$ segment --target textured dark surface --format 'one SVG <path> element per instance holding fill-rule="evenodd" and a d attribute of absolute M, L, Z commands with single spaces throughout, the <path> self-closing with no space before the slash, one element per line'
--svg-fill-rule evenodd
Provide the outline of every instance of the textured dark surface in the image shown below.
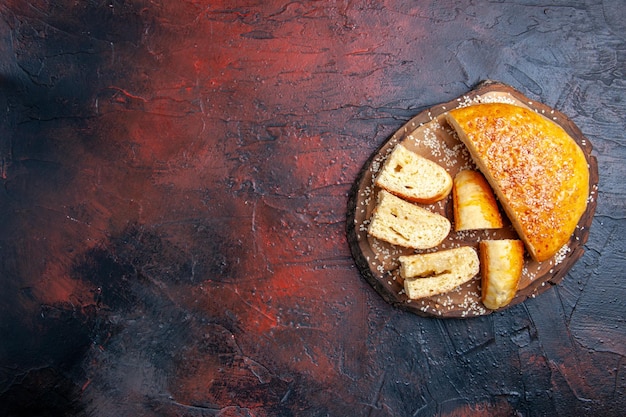
<path fill-rule="evenodd" d="M 626 10 L 620 1 L 493 2 L 403 1 L 288 2 L 284 1 L 213 2 L 191 1 L 7 1 L 0 6 L 0 415 L 23 416 L 393 416 L 624 415 L 626 411 L 626 287 L 624 283 L 626 195 Z M 386 138 L 421 109 L 459 96 L 483 79 L 500 80 L 568 115 L 592 142 L 600 173 L 597 211 L 584 255 L 560 284 L 538 297 L 500 313 L 471 320 L 424 319 L 386 304 L 356 271 L 345 237 L 346 196 L 361 166 Z"/>

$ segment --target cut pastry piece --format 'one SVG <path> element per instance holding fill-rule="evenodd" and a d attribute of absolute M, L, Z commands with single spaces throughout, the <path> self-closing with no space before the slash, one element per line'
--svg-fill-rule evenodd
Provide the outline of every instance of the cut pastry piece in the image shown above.
<path fill-rule="evenodd" d="M 447 119 L 469 150 L 472 157 L 493 188 L 510 220 L 533 258 L 540 262 L 550 259 L 567 243 L 586 208 L 589 191 L 589 169 L 582 150 L 566 131 L 554 122 L 527 108 L 503 103 L 487 103 L 458 108 L 448 112 Z"/>
<path fill-rule="evenodd" d="M 479 245 L 482 282 L 481 289 L 483 305 L 490 309 L 497 309 L 505 306 L 509 304 L 516 294 L 524 263 L 524 245 L 522 241 L 518 240 L 492 240 L 490 241 L 481 241 Z"/>
<path fill-rule="evenodd" d="M 479 259 L 475 249 L 469 246 L 462 247 L 430 253 L 405 256 L 399 256 L 400 268 L 400 274 L 404 280 L 404 286 L 405 292 L 410 299 L 417 299 L 432 296 L 450 291 L 468 281 L 479 273 Z"/>
<path fill-rule="evenodd" d="M 373 212 L 372 218 L 368 230 L 369 235 L 393 244 L 416 249 L 426 249 L 434 247 L 441 243 L 449 233 L 451 226 L 450 221 L 446 218 L 402 199 L 384 190 L 379 190 L 377 205 Z"/>
<path fill-rule="evenodd" d="M 386 160 L 376 180 L 375 184 L 393 194 L 409 201 L 426 204 L 431 204 L 448 196 L 452 187 L 452 178 L 445 169 L 436 163 L 416 153 L 409 150 L 401 144 L 397 144 Z"/>
<path fill-rule="evenodd" d="M 454 177 L 453 197 L 454 227 L 456 231 L 483 229 L 494 229 L 503 227 L 502 218 L 495 198 L 492 190 L 482 174 L 478 171 L 462 170 Z"/>

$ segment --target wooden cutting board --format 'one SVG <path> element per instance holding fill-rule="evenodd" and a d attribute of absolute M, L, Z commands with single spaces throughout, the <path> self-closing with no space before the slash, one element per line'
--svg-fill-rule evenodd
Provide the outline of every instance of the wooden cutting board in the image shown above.
<path fill-rule="evenodd" d="M 378 190 L 372 182 L 387 157 L 398 143 L 440 164 L 454 177 L 461 169 L 476 168 L 468 151 L 445 120 L 445 113 L 453 108 L 487 102 L 504 102 L 528 107 L 549 118 L 564 128 L 581 147 L 587 159 L 590 172 L 590 191 L 587 207 L 568 243 L 553 258 L 540 263 L 533 260 L 527 255 L 517 294 L 507 308 L 542 293 L 560 281 L 583 253 L 596 207 L 598 180 L 597 160 L 591 155 L 592 145 L 575 124 L 563 114 L 541 103 L 531 100 L 510 86 L 498 82 L 486 81 L 461 97 L 426 109 L 414 117 L 385 142 L 366 162 L 353 185 L 348 202 L 347 221 L 347 235 L 353 257 L 362 275 L 385 300 L 395 306 L 425 316 L 451 318 L 483 316 L 493 311 L 484 307 L 480 299 L 480 276 L 450 292 L 419 300 L 411 300 L 404 294 L 403 281 L 399 274 L 398 256 L 424 252 L 397 246 L 370 237 L 366 232 L 376 201 Z M 501 229 L 495 230 L 451 232 L 441 244 L 427 252 L 467 245 L 477 248 L 479 240 L 518 238 L 506 215 L 502 212 L 506 225 Z M 452 221 L 452 195 L 435 204 L 423 206 L 430 210 L 446 216 Z"/>

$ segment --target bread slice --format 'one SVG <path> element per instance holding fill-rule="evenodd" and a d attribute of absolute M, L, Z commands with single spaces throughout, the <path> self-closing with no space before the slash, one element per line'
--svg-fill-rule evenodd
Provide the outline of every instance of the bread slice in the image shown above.
<path fill-rule="evenodd" d="M 469 246 L 462 247 L 423 254 L 419 254 L 399 257 L 401 278 L 404 278 L 404 288 L 407 295 L 410 299 L 417 299 L 432 296 L 450 291 L 462 284 L 470 280 L 479 273 L 480 265 L 478 256 L 475 249 Z"/>
<path fill-rule="evenodd" d="M 452 194 L 453 198 L 454 227 L 456 231 L 484 229 L 495 229 L 503 227 L 503 222 L 495 197 L 491 188 L 481 173 L 477 171 L 469 170 L 464 170 L 457 173 L 454 179 Z"/>
<path fill-rule="evenodd" d="M 450 221 L 445 217 L 406 201 L 384 190 L 379 190 L 377 205 L 374 209 L 368 231 L 369 235 L 396 245 L 418 249 L 427 249 L 439 245 L 449 233 L 451 226 Z"/>
<path fill-rule="evenodd" d="M 452 178 L 445 169 L 438 164 L 411 151 L 401 144 L 397 144 L 386 160 L 375 182 L 376 185 L 408 201 L 425 204 L 431 204 L 448 196 L 452 187 Z"/>
<path fill-rule="evenodd" d="M 586 208 L 589 191 L 589 170 L 583 151 L 564 129 L 552 121 L 527 108 L 503 103 L 485 103 L 455 109 L 448 112 L 447 119 L 469 151 L 472 157 L 492 187 L 504 209 L 533 259 L 540 262 L 550 259 L 567 243 Z"/>
<path fill-rule="evenodd" d="M 490 309 L 497 309 L 505 306 L 509 304 L 516 294 L 524 263 L 524 243 L 520 240 L 484 240 L 479 243 L 481 269 L 481 289 L 482 301 L 485 306 Z"/>

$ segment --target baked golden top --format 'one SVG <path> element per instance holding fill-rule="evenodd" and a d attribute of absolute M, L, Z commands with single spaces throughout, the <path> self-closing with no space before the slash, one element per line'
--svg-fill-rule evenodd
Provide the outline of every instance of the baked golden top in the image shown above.
<path fill-rule="evenodd" d="M 452 110 L 447 115 L 448 121 L 468 148 L 472 157 L 491 185 L 514 226 L 533 258 L 540 262 L 551 258 L 567 243 L 586 207 L 589 193 L 589 169 L 584 154 L 578 145 L 563 128 L 545 117 L 527 108 L 503 103 L 489 103 L 469 106 Z"/>

